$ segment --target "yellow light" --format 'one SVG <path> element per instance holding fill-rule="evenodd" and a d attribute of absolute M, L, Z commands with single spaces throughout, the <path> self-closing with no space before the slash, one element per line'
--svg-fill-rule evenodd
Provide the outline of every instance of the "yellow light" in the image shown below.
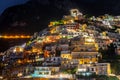
<path fill-rule="evenodd" d="M 84 40 L 87 42 L 91 42 L 89 43 L 94 42 L 94 39 L 90 38 L 89 38 Z"/>
<path fill-rule="evenodd" d="M 7 38 L 8 39 L 13 38 L 11 39 L 16 38 L 14 39 L 19 38 L 30 38 L 32 36 L 22 36 L 24 35 L 18 36 L 19 35 L 11 36 L 13 35 L 8 36 L 4 35 L 5 36 L 0 36 L 0 38 Z"/>
<path fill-rule="evenodd" d="M 20 73 L 17 73 L 19 74 L 16 76 L 20 77 L 24 74 Z"/>
<path fill-rule="evenodd" d="M 23 62 L 20 60 L 18 60 L 19 65 L 21 63 Z"/>
<path fill-rule="evenodd" d="M 67 24 L 67 21 L 62 22 L 65 24 Z"/>
<path fill-rule="evenodd" d="M 21 38 L 24 38 L 23 34 L 22 36 L 21 34 Z"/>
<path fill-rule="evenodd" d="M 26 36 L 26 38 L 30 38 L 32 36 Z"/>
<path fill-rule="evenodd" d="M 20 47 L 20 52 L 23 52 L 23 48 Z"/>
<path fill-rule="evenodd" d="M 86 70 L 85 68 L 83 69 L 78 69 L 78 71 L 83 72 L 87 71 Z"/>
<path fill-rule="evenodd" d="M 85 29 L 86 31 L 87 25 L 87 24 L 83 24 L 82 27 L 83 32 Z"/>
<path fill-rule="evenodd" d="M 17 47 L 13 50 L 14 54 L 16 52 L 23 52 L 23 48 L 21 47 Z"/>
<path fill-rule="evenodd" d="M 74 23 L 74 20 L 71 20 L 71 23 Z"/>
<path fill-rule="evenodd" d="M 64 38 L 67 36 L 63 35 L 63 39 Z"/>
<path fill-rule="evenodd" d="M 19 36 L 17 34 L 15 37 L 11 37 L 14 38 L 19 38 Z"/>
<path fill-rule="evenodd" d="M 6 36 L 6 35 L 2 37 L 4 38 L 9 38 Z"/>
<path fill-rule="evenodd" d="M 16 52 L 16 49 L 14 49 L 13 52 Z"/>
<path fill-rule="evenodd" d="M 92 39 L 88 39 L 88 42 L 94 42 L 94 40 Z"/>

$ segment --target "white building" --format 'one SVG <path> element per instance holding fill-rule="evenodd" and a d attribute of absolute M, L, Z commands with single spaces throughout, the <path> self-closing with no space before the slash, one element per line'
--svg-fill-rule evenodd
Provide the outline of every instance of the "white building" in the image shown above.
<path fill-rule="evenodd" d="M 78 68 L 76 74 L 79 75 L 84 75 L 82 76 L 90 75 L 94 73 L 97 75 L 110 75 L 111 73 L 110 68 L 110 64 L 108 63 L 97 63 L 93 64 L 84 64 L 78 65 Z"/>
<path fill-rule="evenodd" d="M 71 12 L 71 16 L 76 17 L 79 15 L 83 16 L 81 15 L 84 15 L 78 11 L 80 10 L 76 9 L 71 9 L 70 12 Z"/>
<path fill-rule="evenodd" d="M 51 75 L 59 72 L 59 67 L 35 67 L 33 74 L 30 75 L 33 77 L 46 77 L 44 78 L 51 76 Z"/>

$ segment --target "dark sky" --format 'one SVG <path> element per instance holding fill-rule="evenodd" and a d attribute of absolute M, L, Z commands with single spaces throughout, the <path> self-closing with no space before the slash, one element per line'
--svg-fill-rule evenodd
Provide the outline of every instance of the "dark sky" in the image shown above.
<path fill-rule="evenodd" d="M 103 13 L 104 15 L 104 13 L 108 14 L 106 13 L 110 14 L 108 13 L 115 14 L 113 13 L 120 14 L 120 0 L 72 0 L 76 2 L 79 1 L 77 4 L 78 4 L 80 8 L 86 11 L 97 14 L 99 13 L 99 14 Z M 30 0 L 0 0 L 0 15 L 6 8 L 16 5 L 25 3 Z M 43 0 L 38 0 L 41 1 L 45 1 Z M 50 0 L 48 1 L 52 1 L 54 0 Z M 48 0 L 44 0 L 46 1 Z"/>
<path fill-rule="evenodd" d="M 0 0 L 0 14 L 7 8 L 15 5 L 22 4 L 28 1 L 29 0 Z"/>

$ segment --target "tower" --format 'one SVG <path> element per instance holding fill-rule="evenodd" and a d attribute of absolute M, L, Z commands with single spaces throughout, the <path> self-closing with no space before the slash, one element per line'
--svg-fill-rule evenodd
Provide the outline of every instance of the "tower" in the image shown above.
<path fill-rule="evenodd" d="M 83 14 L 78 11 L 80 10 L 76 9 L 72 9 L 70 10 L 71 16 L 76 17 L 79 15 L 82 16 Z"/>

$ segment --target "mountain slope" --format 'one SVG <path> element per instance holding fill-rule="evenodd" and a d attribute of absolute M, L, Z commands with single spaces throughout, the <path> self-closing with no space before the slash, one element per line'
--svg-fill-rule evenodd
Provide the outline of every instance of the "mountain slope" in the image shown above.
<path fill-rule="evenodd" d="M 15 34 L 13 33 L 22 34 L 32 34 L 37 31 L 39 31 L 44 28 L 46 28 L 50 21 L 58 20 L 58 19 L 62 18 L 62 15 L 67 14 L 68 14 L 68 10 L 72 8 L 77 8 L 83 12 L 85 14 L 99 15 L 107 13 L 111 14 L 116 15 L 120 14 L 120 5 L 119 7 L 120 1 L 118 0 L 85 0 L 31 0 L 26 3 L 26 4 L 14 6 L 15 7 L 11 7 L 5 10 L 3 14 L 0 17 L 0 32 L 4 34 L 9 34 L 7 33 Z"/>

